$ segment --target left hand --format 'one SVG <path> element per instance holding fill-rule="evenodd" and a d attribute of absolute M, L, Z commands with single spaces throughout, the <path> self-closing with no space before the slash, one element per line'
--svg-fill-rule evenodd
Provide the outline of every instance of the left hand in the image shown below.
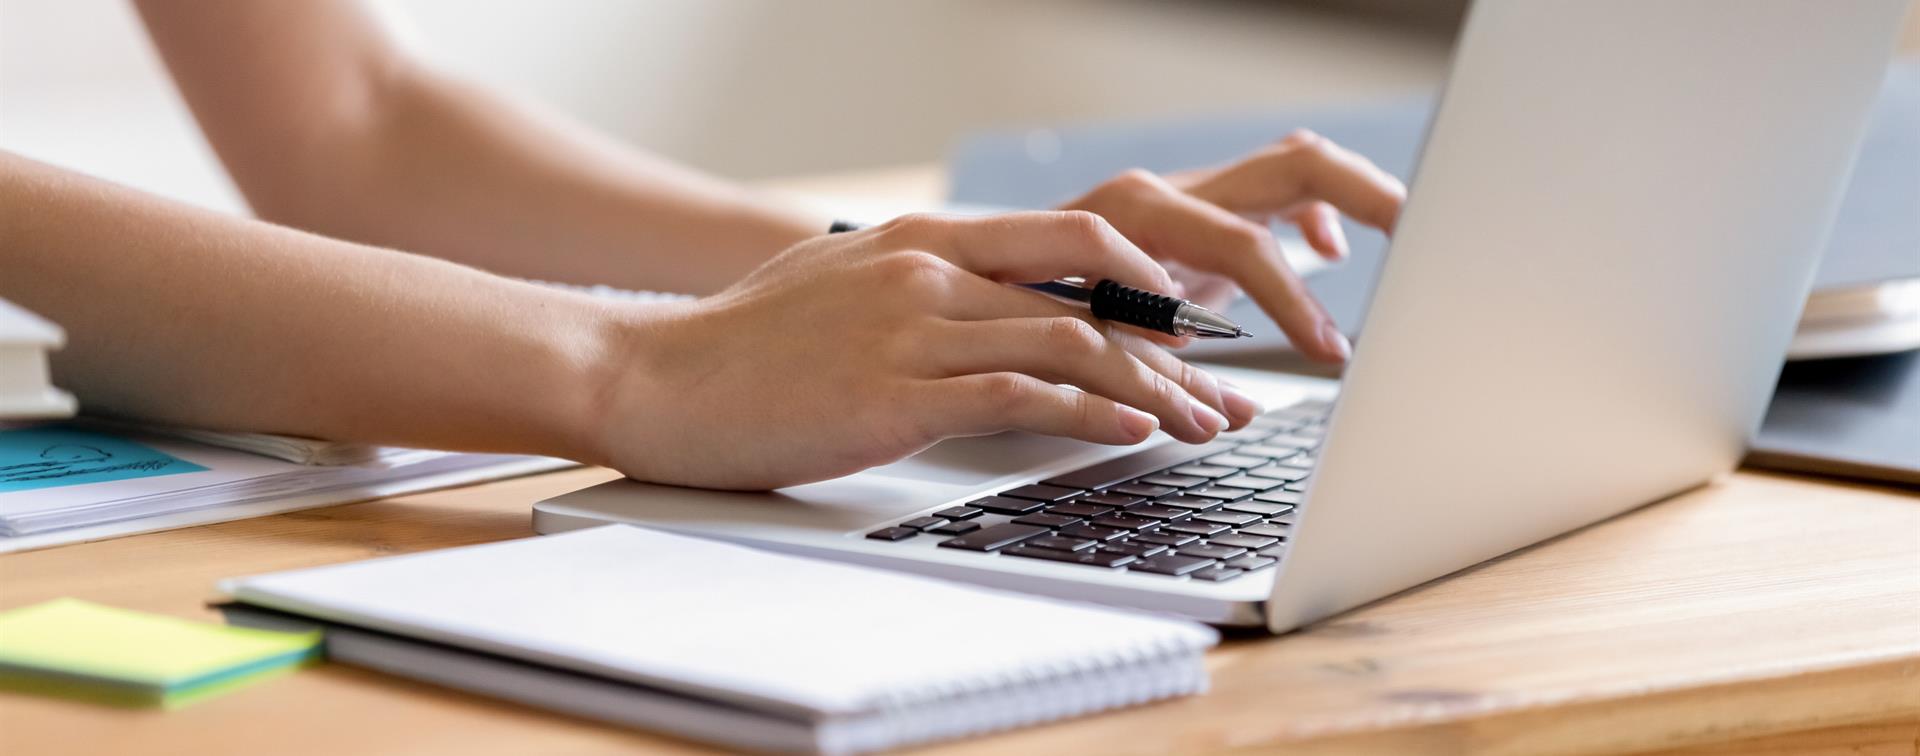
<path fill-rule="evenodd" d="M 1282 257 L 1268 224 L 1277 217 L 1297 225 L 1311 248 L 1334 262 L 1347 256 L 1347 241 L 1338 220 L 1341 212 L 1368 226 L 1391 232 L 1407 193 L 1401 181 L 1358 155 L 1304 129 L 1293 133 L 1269 147 L 1228 165 L 1160 176 L 1143 170 L 1128 171 L 1104 183 L 1063 208 L 1092 211 L 1106 218 L 1118 231 L 1182 278 L 1189 298 L 1218 305 L 1236 284 L 1248 293 L 1306 357 L 1325 362 L 1344 362 L 1351 349 L 1344 335 Z"/>

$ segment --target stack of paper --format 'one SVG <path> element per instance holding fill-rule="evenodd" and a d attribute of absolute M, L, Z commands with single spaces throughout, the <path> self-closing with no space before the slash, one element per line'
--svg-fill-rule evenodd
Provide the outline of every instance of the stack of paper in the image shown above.
<path fill-rule="evenodd" d="M 68 416 L 73 413 L 75 406 L 72 396 L 53 387 L 50 381 L 47 353 L 61 347 L 65 336 L 58 327 L 0 298 L 0 419 L 18 419 Z"/>
<path fill-rule="evenodd" d="M 552 458 L 485 454 L 457 454 L 411 450 L 364 465 L 310 466 L 240 451 L 143 433 L 112 433 L 73 424 L 0 429 L 0 552 L 245 517 L 393 495 L 561 468 L 572 463 Z"/>
<path fill-rule="evenodd" d="M 319 633 L 291 633 L 228 627 L 107 607 L 73 599 L 60 599 L 0 613 L 0 688 L 132 706 L 157 705 L 172 708 L 286 672 L 319 658 Z"/>
<path fill-rule="evenodd" d="M 274 458 L 303 465 L 326 466 L 364 465 L 390 467 L 416 463 L 447 455 L 447 452 L 347 442 L 339 442 L 276 434 L 210 430 L 169 426 L 139 425 L 101 421 L 89 418 L 87 423 L 110 430 L 154 434 Z"/>

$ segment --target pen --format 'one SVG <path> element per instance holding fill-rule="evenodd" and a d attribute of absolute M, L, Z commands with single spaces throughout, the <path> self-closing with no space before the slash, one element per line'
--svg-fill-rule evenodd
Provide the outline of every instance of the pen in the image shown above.
<path fill-rule="evenodd" d="M 1131 325 L 1177 336 L 1203 338 L 1228 338 L 1251 337 L 1250 333 L 1222 315 L 1182 299 L 1126 286 L 1110 280 L 1101 280 L 1090 288 L 1073 278 L 1021 286 L 1056 297 L 1087 304 L 1095 318 Z"/>
<path fill-rule="evenodd" d="M 1087 305 L 1094 317 L 1182 337 L 1211 338 L 1230 338 L 1251 337 L 1250 333 L 1224 316 L 1185 300 L 1126 286 L 1110 280 L 1101 280 L 1089 288 L 1081 279 L 1060 279 L 1056 281 L 1019 285 L 1051 296 Z M 865 226 L 849 221 L 835 220 L 828 233 L 839 233 L 858 230 Z"/>

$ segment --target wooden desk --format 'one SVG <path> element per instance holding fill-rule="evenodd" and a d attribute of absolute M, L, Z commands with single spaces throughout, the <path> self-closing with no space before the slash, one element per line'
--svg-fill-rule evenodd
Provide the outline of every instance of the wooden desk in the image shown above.
<path fill-rule="evenodd" d="M 1665 750 L 1692 753 L 1915 753 L 1920 747 L 1920 495 L 1910 491 L 1744 472 L 1720 482 L 1375 603 L 1286 637 L 1231 640 L 1210 657 L 1215 689 L 1203 696 L 938 747 L 941 752 L 1154 753 L 1255 749 L 1302 753 L 1622 753 Z M 688 752 L 699 746 L 518 707 L 335 665 L 312 670 L 174 712 L 120 710 L 0 693 L 0 754 L 213 753 L 451 753 L 478 754 Z M 179 616 L 212 618 L 204 604 L 218 578 L 531 535 L 529 503 L 615 477 L 606 470 L 585 469 L 460 489 L 0 557 L 0 609 L 66 595 Z M 930 168 L 784 184 L 828 192 L 933 197 L 940 177 Z"/>

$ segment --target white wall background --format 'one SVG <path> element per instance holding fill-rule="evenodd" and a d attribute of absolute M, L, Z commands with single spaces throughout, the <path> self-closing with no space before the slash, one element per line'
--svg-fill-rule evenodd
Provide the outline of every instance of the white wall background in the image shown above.
<path fill-rule="evenodd" d="M 747 178 L 938 160 L 957 137 L 984 127 L 1257 109 L 1263 104 L 1388 96 L 1437 83 L 1451 39 L 1447 34 L 1265 3 L 1084 0 L 378 0 L 426 57 L 451 70 L 546 102 L 636 144 L 727 175 Z M 240 208 L 147 45 L 133 12 L 123 0 L 0 0 L 0 147 L 212 206 Z"/>

